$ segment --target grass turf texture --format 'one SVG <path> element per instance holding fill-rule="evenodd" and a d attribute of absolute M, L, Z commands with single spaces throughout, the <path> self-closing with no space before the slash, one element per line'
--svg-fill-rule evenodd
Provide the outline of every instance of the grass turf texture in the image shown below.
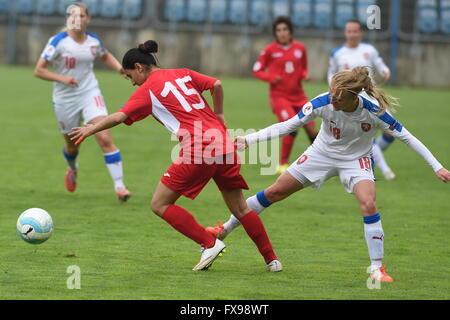
<path fill-rule="evenodd" d="M 178 233 L 150 211 L 149 205 L 152 193 L 164 171 L 170 164 L 170 153 L 176 142 L 170 141 L 170 134 L 151 117 L 129 128 L 123 125 L 112 129 L 112 136 L 123 154 L 125 181 L 133 196 L 129 203 L 119 206 L 99 147 L 92 138 L 83 143 L 80 154 L 78 188 L 74 194 L 69 194 L 64 187 L 65 162 L 61 152 L 63 141 L 59 134 L 51 103 L 51 83 L 32 78 L 32 69 L 19 67 L 0 67 L 2 94 L 0 161 L 1 174 L 0 195 L 0 299 L 450 299 L 449 200 L 449 186 L 438 181 L 430 167 L 403 143 L 396 141 L 385 154 L 397 176 L 396 180 L 388 182 L 380 179 L 377 183 L 378 204 L 386 236 L 384 261 L 396 282 L 382 285 L 380 290 L 369 290 L 366 285 L 366 267 L 370 264 L 363 234 L 363 222 L 355 199 L 346 193 L 336 178 L 329 181 L 318 191 L 306 189 L 275 205 L 262 214 L 262 218 L 277 253 L 284 266 L 283 273 L 273 274 L 266 272 L 263 259 L 241 227 L 225 240 L 229 251 L 206 272 L 194 272 L 190 270 L 199 260 L 199 246 Z M 389 93 L 399 97 L 402 105 L 396 116 L 410 131 L 425 143 L 444 166 L 450 166 L 450 151 L 448 141 L 450 92 L 426 89 L 388 88 Z M 267 85 L 253 79 L 225 79 L 225 113 L 229 128 L 261 128 L 276 121 L 269 108 Z M 19 213 L 30 207 L 45 208 L 53 217 L 55 228 L 52 238 L 42 245 L 30 245 L 21 240 L 14 229 Z M 226 221 L 229 214 L 215 185 L 212 181 L 194 202 L 182 197 L 178 203 L 194 214 L 202 225 L 212 225 L 219 219 Z M 96 72 L 110 112 L 117 110 L 134 90 L 129 83 L 110 72 Z M 244 165 L 242 171 L 251 188 L 245 195 L 250 196 L 274 182 L 277 176 L 260 176 L 260 165 Z M 67 267 L 77 265 L 81 270 L 81 290 L 67 290 Z M 310 98 L 326 90 L 325 84 L 305 83 L 306 91 Z M 292 159 L 308 147 L 303 130 L 298 137 Z"/>

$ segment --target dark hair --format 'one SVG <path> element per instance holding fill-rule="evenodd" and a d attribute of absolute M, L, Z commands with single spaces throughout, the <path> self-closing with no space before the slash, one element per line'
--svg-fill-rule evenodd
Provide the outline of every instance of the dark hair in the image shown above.
<path fill-rule="evenodd" d="M 349 23 L 355 23 L 359 25 L 361 31 L 363 31 L 363 26 L 361 22 L 359 20 L 355 19 L 349 19 L 351 20 L 347 20 L 345 26 Z"/>
<path fill-rule="evenodd" d="M 272 28 L 273 35 L 276 37 L 276 29 L 278 25 L 282 23 L 286 24 L 291 34 L 291 36 L 294 32 L 293 25 L 291 20 L 289 16 L 279 16 L 273 21 Z"/>
<path fill-rule="evenodd" d="M 158 53 L 158 45 L 156 41 L 152 40 L 147 40 L 144 44 L 140 44 L 137 48 L 130 49 L 124 56 L 122 62 L 122 66 L 124 69 L 133 70 L 135 69 L 135 64 L 138 63 L 148 66 L 154 65 L 156 66 L 158 65 L 157 60 L 153 53 Z"/>

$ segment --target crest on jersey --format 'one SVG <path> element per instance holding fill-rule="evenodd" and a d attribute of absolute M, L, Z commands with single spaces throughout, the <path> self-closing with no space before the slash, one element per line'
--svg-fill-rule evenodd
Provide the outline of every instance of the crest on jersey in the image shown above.
<path fill-rule="evenodd" d="M 302 51 L 298 49 L 297 48 L 294 52 L 294 55 L 297 59 L 301 59 L 302 57 Z"/>
<path fill-rule="evenodd" d="M 92 46 L 91 45 L 90 50 L 93 56 L 96 56 L 97 54 L 97 46 Z"/>
<path fill-rule="evenodd" d="M 260 70 L 261 68 L 261 64 L 258 60 L 257 63 L 256 61 L 253 67 L 253 71 L 256 72 Z"/>
<path fill-rule="evenodd" d="M 52 57 L 56 50 L 54 46 L 50 45 L 49 45 L 45 51 L 45 55 L 51 57 Z"/>
<path fill-rule="evenodd" d="M 370 58 L 370 54 L 366 52 L 363 54 L 363 57 L 367 60 L 371 59 Z"/>
<path fill-rule="evenodd" d="M 305 155 L 303 155 L 298 159 L 297 164 L 303 164 L 308 158 L 308 156 L 304 154 Z"/>
<path fill-rule="evenodd" d="M 306 116 L 312 113 L 313 109 L 313 107 L 311 103 L 309 103 L 305 104 L 302 108 L 302 111 L 305 116 Z"/>
<path fill-rule="evenodd" d="M 361 129 L 365 132 L 367 132 L 371 130 L 371 124 L 369 123 L 361 123 Z"/>

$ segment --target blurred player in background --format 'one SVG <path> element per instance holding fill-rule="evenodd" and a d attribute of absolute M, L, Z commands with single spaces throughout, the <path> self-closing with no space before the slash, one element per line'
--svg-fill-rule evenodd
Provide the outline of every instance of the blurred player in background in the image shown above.
<path fill-rule="evenodd" d="M 373 146 L 372 139 L 378 130 L 388 130 L 422 157 L 432 168 L 438 179 L 444 182 L 450 181 L 450 173 L 436 159 L 426 147 L 387 112 L 396 101 L 374 85 L 367 69 L 363 67 L 357 67 L 352 70 L 340 71 L 333 76 L 329 92 L 322 94 L 307 103 L 297 115 L 287 121 L 273 125 L 244 137 L 237 137 L 238 150 L 242 150 L 251 144 L 283 136 L 295 131 L 318 116 L 323 120 L 318 136 L 312 145 L 268 188 L 247 199 L 249 207 L 259 213 L 274 203 L 282 200 L 296 192 L 310 186 L 318 188 L 331 177 L 338 176 L 347 192 L 354 194 L 359 204 L 363 217 L 365 237 L 371 262 L 370 270 L 372 279 L 385 282 L 394 281 L 386 272 L 382 262 L 384 255 L 384 234 L 381 222 L 381 216 L 375 204 L 376 195 L 372 163 L 370 156 Z M 233 216 L 222 226 L 208 227 L 207 231 L 221 239 L 225 238 L 239 223 Z"/>
<path fill-rule="evenodd" d="M 74 144 L 67 135 L 73 127 L 79 126 L 80 122 L 95 124 L 107 116 L 107 109 L 97 80 L 93 71 L 94 61 L 97 56 L 110 68 L 124 75 L 124 71 L 115 57 L 105 49 L 102 42 L 98 36 L 86 31 L 91 19 L 86 6 L 81 3 L 74 3 L 67 8 L 67 29 L 51 38 L 37 63 L 35 70 L 35 75 L 43 80 L 54 81 L 53 97 L 54 109 L 61 132 L 64 136 L 66 142 L 63 153 L 68 165 L 65 178 L 67 191 L 74 192 L 77 184 L 77 174 L 78 168 L 77 159 L 79 147 Z M 121 153 L 113 142 L 108 130 L 96 134 L 96 140 L 103 152 L 106 165 L 112 178 L 119 201 L 124 202 L 130 198 L 131 194 L 124 186 Z M 53 64 L 55 73 L 47 69 L 49 62 Z"/>
<path fill-rule="evenodd" d="M 339 47 L 333 50 L 329 61 L 328 78 L 328 82 L 330 85 L 333 75 L 337 72 L 343 70 L 349 70 L 359 66 L 370 67 L 369 71 L 372 78 L 373 76 L 372 69 L 376 69 L 379 74 L 385 81 L 389 80 L 391 74 L 389 68 L 385 65 L 376 48 L 370 44 L 362 42 L 363 34 L 363 29 L 361 23 L 357 20 L 349 20 L 345 26 L 345 36 L 346 42 Z M 380 169 L 385 179 L 390 180 L 394 179 L 395 175 L 384 158 L 383 153 L 394 140 L 394 136 L 384 131 L 378 138 L 374 140 L 373 156 L 376 164 Z"/>
<path fill-rule="evenodd" d="M 268 45 L 261 53 L 253 68 L 253 73 L 257 78 L 270 83 L 270 101 L 273 111 L 280 122 L 287 120 L 299 112 L 301 108 L 308 100 L 304 92 L 302 85 L 302 80 L 309 81 L 306 49 L 303 43 L 293 40 L 293 26 L 289 17 L 283 16 L 279 16 L 273 23 L 272 29 L 275 41 Z M 280 174 L 286 170 L 289 164 L 289 158 L 297 132 L 292 132 L 290 135 L 283 137 L 282 141 L 280 162 L 277 169 L 277 173 Z M 303 126 L 312 144 L 317 134 L 314 121 Z"/>
<path fill-rule="evenodd" d="M 159 68 L 154 55 L 158 50 L 158 44 L 151 40 L 125 53 L 122 64 L 132 84 L 140 86 L 124 106 L 117 112 L 105 118 L 94 125 L 73 129 L 72 140 L 84 138 L 122 123 L 130 125 L 151 115 L 171 132 L 178 137 L 182 148 L 180 156 L 164 174 L 153 196 L 151 206 L 153 212 L 163 219 L 179 232 L 199 244 L 203 247 L 200 261 L 192 270 L 207 270 L 225 248 L 225 244 L 210 234 L 196 220 L 192 214 L 174 203 L 183 195 L 193 200 L 212 178 L 221 192 L 224 200 L 230 210 L 240 222 L 263 256 L 269 271 L 277 272 L 283 269 L 275 254 L 262 222 L 255 211 L 248 208 L 241 189 L 249 189 L 240 172 L 240 166 L 235 146 L 231 142 L 224 123 L 223 108 L 223 89 L 220 81 L 188 69 L 163 69 Z M 214 113 L 201 94 L 205 90 L 211 90 Z"/>

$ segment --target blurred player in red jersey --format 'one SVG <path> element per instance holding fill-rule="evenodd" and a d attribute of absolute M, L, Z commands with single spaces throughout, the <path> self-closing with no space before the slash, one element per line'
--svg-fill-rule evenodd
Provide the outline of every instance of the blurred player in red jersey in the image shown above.
<path fill-rule="evenodd" d="M 298 113 L 303 105 L 307 103 L 308 99 L 305 94 L 301 84 L 302 80 L 308 81 L 309 79 L 307 64 L 307 55 L 305 46 L 300 42 L 293 40 L 293 26 L 289 17 L 285 16 L 280 16 L 273 23 L 272 31 L 276 40 L 267 46 L 261 53 L 253 68 L 253 73 L 257 78 L 270 83 L 270 101 L 273 113 L 275 113 L 280 122 L 286 121 Z M 289 165 L 289 158 L 297 132 L 295 132 L 282 138 L 282 142 L 280 162 L 276 172 L 280 174 L 286 170 Z M 304 126 L 311 143 L 313 142 L 318 133 L 314 122 L 310 122 Z"/>
<path fill-rule="evenodd" d="M 151 40 L 127 52 L 123 59 L 122 65 L 132 84 L 140 86 L 120 110 L 94 125 L 72 128 L 71 137 L 79 143 L 89 136 L 122 123 L 130 125 L 151 115 L 179 138 L 182 149 L 179 157 L 164 174 L 154 193 L 151 204 L 152 211 L 163 219 L 179 232 L 201 245 L 203 249 L 200 261 L 192 270 L 207 270 L 225 248 L 225 244 L 207 232 L 195 219 L 192 214 L 175 203 L 181 195 L 194 199 L 211 179 L 215 181 L 229 209 L 241 223 L 262 254 L 269 270 L 273 272 L 282 271 L 282 266 L 275 254 L 262 222 L 256 213 L 247 206 L 242 190 L 249 188 L 240 173 L 240 166 L 235 147 L 231 142 L 224 123 L 223 108 L 223 89 L 220 81 L 188 69 L 163 69 L 159 68 L 154 55 L 158 50 L 158 44 Z M 201 94 L 205 90 L 211 90 L 214 108 L 214 113 Z"/>

